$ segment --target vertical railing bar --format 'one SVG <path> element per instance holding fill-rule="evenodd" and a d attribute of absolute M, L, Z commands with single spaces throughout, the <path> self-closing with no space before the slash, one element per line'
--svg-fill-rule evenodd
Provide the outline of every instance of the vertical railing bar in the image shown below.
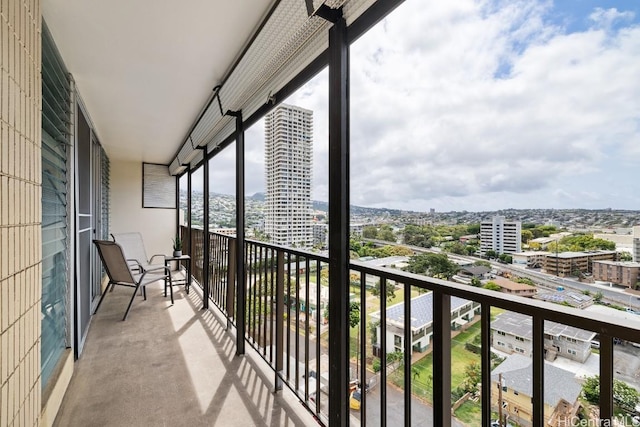
<path fill-rule="evenodd" d="M 491 419 L 491 347 L 491 317 L 490 313 L 491 309 L 490 305 L 483 303 L 481 305 L 481 359 L 481 391 L 482 425 L 486 426 L 490 425 Z"/>
<path fill-rule="evenodd" d="M 433 381 L 434 425 L 445 427 L 451 427 L 451 310 L 451 297 L 443 293 L 441 289 L 433 291 L 433 316 L 434 320 L 433 325 L 434 330 L 433 355 Z"/>
<path fill-rule="evenodd" d="M 299 274 L 299 256 L 295 254 L 295 288 L 296 298 L 295 311 L 296 315 L 295 322 L 295 367 L 296 387 L 297 390 L 300 384 L 298 384 L 300 376 L 299 368 L 300 356 L 299 352 L 300 348 L 299 344 L 300 338 L 299 330 L 300 312 L 300 298 L 299 291 L 300 287 Z M 305 402 L 308 401 L 308 387 L 305 387 Z M 291 268 L 291 265 L 288 267 Z"/>
<path fill-rule="evenodd" d="M 380 290 L 379 290 L 381 321 L 379 339 L 381 343 L 381 352 L 380 359 L 381 357 L 380 398 L 380 410 L 381 416 L 380 423 L 381 427 L 385 427 L 387 424 L 387 344 L 386 336 L 387 320 L 386 305 L 387 285 L 385 277 L 380 277 Z"/>
<path fill-rule="evenodd" d="M 360 424 L 361 426 L 366 424 L 366 405 L 367 407 L 366 391 L 368 386 L 366 364 L 366 319 L 367 321 L 366 312 L 366 274 L 362 271 L 360 275 L 360 352 L 359 359 L 360 357 L 360 373 L 361 395 L 361 405 L 360 410 L 361 420 Z"/>
<path fill-rule="evenodd" d="M 532 339 L 533 345 L 532 370 L 533 380 L 532 384 L 533 394 L 532 393 L 533 400 L 532 421 L 534 426 L 540 426 L 544 425 L 544 318 L 540 315 L 534 315 L 532 319 Z M 501 405 L 502 401 L 497 403 Z"/>
<path fill-rule="evenodd" d="M 256 289 L 256 276 L 255 271 L 258 260 L 257 255 L 257 248 L 252 244 L 246 244 L 249 252 L 249 259 L 253 259 L 253 263 L 248 270 L 252 276 L 252 281 L 250 282 L 252 287 L 249 293 L 251 294 L 251 323 L 250 328 L 252 340 L 255 347 L 256 343 L 256 316 L 257 312 L 256 310 L 257 306 Z"/>
<path fill-rule="evenodd" d="M 307 380 L 307 384 L 304 386 L 308 388 L 309 368 L 309 333 L 310 329 L 309 320 L 309 315 L 310 297 L 309 295 L 310 287 L 309 283 L 310 279 L 310 274 L 309 270 L 310 266 L 310 262 L 309 258 L 305 256 L 304 260 L 305 262 L 305 333 L 304 346 L 305 344 L 305 359 L 304 368 L 305 372 L 304 375 Z M 318 388 L 320 379 L 318 373 L 316 373 L 316 388 Z M 320 395 L 316 389 L 316 399 L 318 399 Z"/>
<path fill-rule="evenodd" d="M 614 357 L 614 352 L 613 337 L 605 334 L 600 334 L 600 394 L 599 398 L 600 414 L 600 419 L 601 425 L 607 425 L 605 420 L 612 421 L 614 417 L 614 404 L 613 395 L 614 369 L 613 365 Z"/>
<path fill-rule="evenodd" d="M 231 319 L 235 319 L 237 324 L 236 310 L 237 296 L 237 287 L 235 275 L 237 270 L 236 265 L 236 240 L 232 238 L 228 238 L 227 241 L 228 244 L 227 249 L 227 293 L 228 313 L 229 317 L 227 323 L 227 329 L 229 329 L 231 325 Z"/>
<path fill-rule="evenodd" d="M 411 370 L 412 347 L 413 337 L 413 333 L 411 321 L 411 286 L 407 283 L 403 283 L 404 303 L 404 353 L 403 357 L 404 361 L 404 408 L 404 426 L 411 427 L 411 401 L 412 393 Z"/>
<path fill-rule="evenodd" d="M 261 260 L 259 255 L 260 247 L 256 245 L 252 245 L 252 249 L 255 263 L 253 267 L 254 282 L 253 286 L 254 302 L 253 300 L 254 308 L 254 323 L 253 327 L 254 335 L 254 341 L 256 350 L 259 354 L 260 338 L 260 327 L 259 329 L 260 322 L 259 291 L 258 287 L 259 279 L 259 275 L 260 269 L 258 268 L 260 264 Z"/>
<path fill-rule="evenodd" d="M 316 366 L 317 382 L 321 382 L 321 366 L 320 361 L 321 357 L 320 335 L 322 322 L 320 318 L 324 315 L 321 311 L 321 269 L 322 265 L 320 260 L 316 260 Z M 320 413 L 320 403 L 321 397 L 319 393 L 316 396 L 316 413 Z M 320 388 L 318 384 L 316 388 Z"/>
<path fill-rule="evenodd" d="M 272 308 L 272 312 L 277 315 L 277 311 L 274 305 L 277 301 L 276 296 L 276 291 L 275 287 L 277 276 L 277 271 L 278 267 L 277 256 L 275 253 L 274 249 L 270 249 L 271 258 L 275 260 L 275 275 L 274 273 L 274 269 L 272 268 L 270 276 L 270 291 L 271 295 L 270 302 Z M 277 328 L 275 321 L 272 320 L 271 325 L 270 338 L 271 336 L 271 342 L 275 342 L 274 337 L 274 333 L 278 337 L 276 332 Z M 273 351 L 274 345 L 270 345 L 270 360 L 273 364 Z"/>
<path fill-rule="evenodd" d="M 269 271 L 273 271 L 273 265 L 271 261 L 269 248 L 265 247 L 264 252 L 264 269 L 262 279 L 263 286 L 261 286 L 264 309 L 265 313 L 264 312 L 263 332 L 262 334 L 264 338 L 263 354 L 266 358 L 267 352 L 267 342 L 269 342 L 269 347 L 271 347 L 271 340 L 268 336 L 268 326 L 270 322 L 267 321 L 268 315 L 267 311 L 271 312 L 271 309 L 268 292 L 269 275 Z"/>
<path fill-rule="evenodd" d="M 283 345 L 284 321 L 284 254 L 278 249 L 276 257 L 277 261 L 275 287 L 276 287 L 275 294 L 276 299 L 275 332 L 276 360 L 275 364 L 276 366 L 275 383 L 274 381 L 276 391 L 282 390 L 282 377 L 284 368 L 283 361 L 284 352 Z"/>
<path fill-rule="evenodd" d="M 266 347 L 266 338 L 262 333 L 262 297 L 261 286 L 263 281 L 262 274 L 262 264 L 266 265 L 266 261 L 263 255 L 263 247 L 264 246 L 260 245 L 259 250 L 259 262 L 256 266 L 256 272 L 257 280 L 256 287 L 258 309 L 257 311 L 258 315 L 257 324 L 257 335 L 259 339 L 259 346 L 262 345 L 262 350 L 263 354 Z"/>
<path fill-rule="evenodd" d="M 291 315 L 291 271 L 290 267 L 291 263 L 291 254 L 287 251 L 286 258 L 286 268 L 285 272 L 286 276 L 285 286 L 287 294 L 287 315 L 286 338 L 286 348 L 285 350 L 287 355 L 286 364 L 286 377 L 289 382 L 290 378 L 291 371 L 290 370 L 291 360 L 290 347 Z M 296 383 L 296 392 L 298 388 Z"/>
<path fill-rule="evenodd" d="M 216 239 L 215 248 L 216 252 L 218 261 L 216 265 L 216 280 L 218 284 L 219 288 L 219 296 L 221 305 L 226 315 L 228 315 L 228 307 L 226 299 L 226 288 L 222 274 L 223 273 L 224 263 L 223 253 L 221 249 L 223 242 L 222 236 L 218 235 Z"/>
<path fill-rule="evenodd" d="M 245 241 L 244 254 L 244 259 L 243 263 L 244 269 L 245 297 L 245 332 L 244 336 L 246 341 L 250 343 L 252 335 L 251 331 L 252 327 L 251 317 L 253 312 L 251 308 L 253 300 L 252 296 L 251 277 L 251 245 Z"/>

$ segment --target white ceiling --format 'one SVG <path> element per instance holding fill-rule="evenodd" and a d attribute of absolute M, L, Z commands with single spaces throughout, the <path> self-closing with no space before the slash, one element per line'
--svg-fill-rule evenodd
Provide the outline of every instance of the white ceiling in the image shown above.
<path fill-rule="evenodd" d="M 112 160 L 121 159 L 167 164 L 171 161 L 215 86 L 220 83 L 275 0 L 190 0 L 183 2 L 164 0 L 120 0 L 98 1 L 74 0 L 42 0 L 43 15 L 67 67 L 73 77 L 103 146 Z"/>

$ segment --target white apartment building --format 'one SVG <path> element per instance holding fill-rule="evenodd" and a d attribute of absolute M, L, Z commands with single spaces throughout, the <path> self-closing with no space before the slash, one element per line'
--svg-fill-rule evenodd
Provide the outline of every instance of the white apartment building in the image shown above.
<path fill-rule="evenodd" d="M 481 223 L 480 236 L 481 251 L 483 254 L 490 250 L 492 250 L 499 254 L 505 253 L 510 254 L 521 252 L 521 221 L 506 221 L 504 216 L 494 216 L 491 221 L 484 221 Z"/>
<path fill-rule="evenodd" d="M 313 242 L 311 188 L 312 166 L 313 112 L 299 107 L 282 104 L 265 116 L 265 163 L 266 185 L 265 232 L 273 243 L 286 246 L 311 247 Z"/>

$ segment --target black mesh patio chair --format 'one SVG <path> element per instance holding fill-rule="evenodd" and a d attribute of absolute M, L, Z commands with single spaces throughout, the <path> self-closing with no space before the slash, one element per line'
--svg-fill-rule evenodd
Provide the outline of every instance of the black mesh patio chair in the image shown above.
<path fill-rule="evenodd" d="M 99 255 L 109 279 L 107 286 L 104 291 L 94 312 L 96 314 L 109 288 L 113 289 L 117 285 L 131 287 L 135 288 L 122 321 L 125 321 L 127 317 L 138 289 L 142 287 L 144 299 L 146 300 L 146 293 L 145 288 L 148 284 L 162 280 L 168 281 L 171 292 L 171 303 L 174 303 L 171 281 L 171 273 L 170 268 L 165 265 L 147 269 L 140 274 L 134 274 L 131 270 L 130 266 L 127 261 L 121 246 L 117 243 L 112 241 L 98 240 L 93 240 L 98 250 Z"/>

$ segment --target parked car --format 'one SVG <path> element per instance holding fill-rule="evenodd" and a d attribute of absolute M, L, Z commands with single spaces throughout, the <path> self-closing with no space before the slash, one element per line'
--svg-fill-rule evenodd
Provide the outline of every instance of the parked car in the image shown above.
<path fill-rule="evenodd" d="M 349 401 L 350 407 L 351 409 L 356 410 L 360 410 L 362 395 L 361 390 L 362 389 L 358 388 L 351 392 Z"/>

